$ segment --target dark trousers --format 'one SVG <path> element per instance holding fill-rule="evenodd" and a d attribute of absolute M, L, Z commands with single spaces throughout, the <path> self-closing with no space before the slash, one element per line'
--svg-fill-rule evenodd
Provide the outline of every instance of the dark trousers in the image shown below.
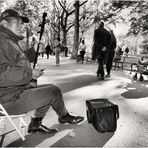
<path fill-rule="evenodd" d="M 48 60 L 49 58 L 49 53 L 46 53 L 47 57 Z"/>
<path fill-rule="evenodd" d="M 68 57 L 68 51 L 65 51 L 65 57 Z"/>
<path fill-rule="evenodd" d="M 44 57 L 44 52 L 41 52 L 42 58 Z"/>
<path fill-rule="evenodd" d="M 65 106 L 60 88 L 55 85 L 51 84 L 47 85 L 42 85 L 37 88 L 25 90 L 21 95 L 20 93 L 20 97 L 14 101 L 6 103 L 3 104 L 4 108 L 6 109 L 9 114 L 14 115 L 26 113 L 30 111 L 35 110 L 35 117 L 44 117 L 50 106 L 54 109 L 57 114 L 57 115 L 62 116 L 66 115 L 67 111 Z"/>
<path fill-rule="evenodd" d="M 115 52 L 114 50 L 111 50 L 108 56 L 106 64 L 106 70 L 108 75 L 110 75 L 110 73 L 112 66 L 113 61 Z"/>
<path fill-rule="evenodd" d="M 84 60 L 85 51 L 80 51 L 80 55 L 82 60 L 82 64 Z"/>
<path fill-rule="evenodd" d="M 100 55 L 98 59 L 97 58 L 98 62 L 98 65 L 97 76 L 99 76 L 103 77 L 104 75 L 104 68 L 105 58 L 105 54 L 107 53 L 103 52 L 100 52 Z"/>

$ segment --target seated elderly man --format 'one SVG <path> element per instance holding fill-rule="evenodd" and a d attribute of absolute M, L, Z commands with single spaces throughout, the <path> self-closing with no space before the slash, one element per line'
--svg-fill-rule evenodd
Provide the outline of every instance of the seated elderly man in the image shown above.
<path fill-rule="evenodd" d="M 69 114 L 65 106 L 62 95 L 61 90 L 55 85 L 51 84 L 44 86 L 37 86 L 37 79 L 44 73 L 38 69 L 32 69 L 29 62 L 20 46 L 19 46 L 18 42 L 24 38 L 22 35 L 22 27 L 23 23 L 29 22 L 29 19 L 20 15 L 17 11 L 11 9 L 7 9 L 1 14 L 0 23 L 0 103 L 2 104 L 9 114 L 20 114 L 28 112 L 35 109 L 35 114 L 32 118 L 28 128 L 28 132 L 31 133 L 39 132 L 46 133 L 53 133 L 57 132 L 57 129 L 50 129 L 46 127 L 46 126 L 42 124 L 42 120 L 49 109 L 50 105 L 58 115 L 58 122 L 63 123 L 76 124 L 84 120 L 84 118 L 80 116 L 74 116 Z"/>

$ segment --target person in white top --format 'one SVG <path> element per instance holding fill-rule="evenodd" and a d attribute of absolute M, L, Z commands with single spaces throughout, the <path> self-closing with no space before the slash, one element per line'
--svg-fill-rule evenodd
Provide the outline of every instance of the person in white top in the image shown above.
<path fill-rule="evenodd" d="M 79 53 L 82 60 L 82 64 L 84 60 L 85 51 L 86 53 L 86 48 L 85 41 L 83 39 L 79 46 Z"/>

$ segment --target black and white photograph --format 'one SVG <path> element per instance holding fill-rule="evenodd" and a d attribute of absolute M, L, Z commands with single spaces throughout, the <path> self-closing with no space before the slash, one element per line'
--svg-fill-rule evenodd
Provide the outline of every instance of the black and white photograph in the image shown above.
<path fill-rule="evenodd" d="M 55 148 L 62 147 L 78 148 L 85 147 L 89 148 L 98 147 L 110 148 L 111 147 L 148 147 L 148 45 L 148 0 L 0 0 L 0 147 L 51 147 Z"/>

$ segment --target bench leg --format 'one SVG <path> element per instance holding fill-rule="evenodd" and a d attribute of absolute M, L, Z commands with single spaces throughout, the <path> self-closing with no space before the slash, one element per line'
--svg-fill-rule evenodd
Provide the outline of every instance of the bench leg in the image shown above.
<path fill-rule="evenodd" d="M 116 63 L 115 61 L 114 70 L 116 70 Z"/>
<path fill-rule="evenodd" d="M 122 64 L 122 71 L 123 69 L 123 62 Z"/>

